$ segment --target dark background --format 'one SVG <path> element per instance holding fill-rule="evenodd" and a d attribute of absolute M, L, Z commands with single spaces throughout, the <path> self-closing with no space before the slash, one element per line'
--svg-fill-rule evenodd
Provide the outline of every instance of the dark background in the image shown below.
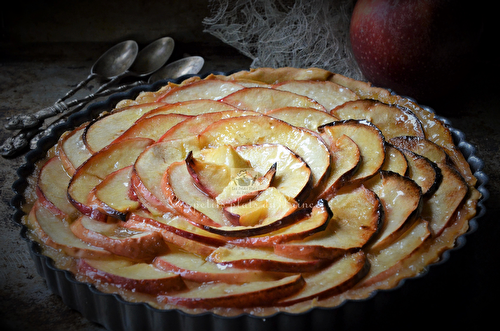
<path fill-rule="evenodd" d="M 171 36 L 177 44 L 172 60 L 188 54 L 203 56 L 207 62 L 203 71 L 247 69 L 252 61 L 203 32 L 202 19 L 209 15 L 208 1 L 195 0 L 173 1 L 84 1 L 76 2 L 55 0 L 12 2 L 0 12 L 0 122 L 15 113 L 34 110 L 50 105 L 78 82 L 87 76 L 93 63 L 109 46 L 126 39 L 134 39 L 142 46 L 160 37 Z M 358 320 L 346 323 L 370 329 L 403 330 L 443 328 L 447 330 L 458 329 L 482 330 L 490 327 L 489 322 L 496 322 L 499 294 L 499 249 L 500 227 L 498 218 L 499 206 L 499 165 L 500 111 L 499 100 L 500 92 L 498 55 L 496 49 L 499 39 L 492 8 L 484 8 L 485 27 L 473 72 L 464 72 L 466 79 L 454 90 L 431 105 L 437 113 L 449 119 L 454 127 L 465 133 L 466 140 L 475 146 L 477 156 L 484 161 L 483 171 L 489 178 L 487 188 L 491 197 L 485 202 L 487 214 L 478 220 L 478 230 L 466 236 L 466 245 L 451 252 L 445 262 L 431 267 L 426 276 L 408 280 L 399 290 L 379 293 L 370 301 L 353 305 L 349 310 L 359 313 Z M 0 159 L 1 226 L 0 237 L 0 325 L 13 330 L 104 330 L 66 306 L 57 296 L 51 294 L 35 269 L 24 241 L 19 238 L 19 228 L 11 222 L 12 209 L 8 205 L 13 193 L 10 187 L 17 176 L 15 171 L 25 160 L 21 157 L 10 160 Z M 10 132 L 0 128 L 0 138 L 2 142 L 9 136 Z M 97 83 L 91 83 L 85 92 L 89 92 Z"/>

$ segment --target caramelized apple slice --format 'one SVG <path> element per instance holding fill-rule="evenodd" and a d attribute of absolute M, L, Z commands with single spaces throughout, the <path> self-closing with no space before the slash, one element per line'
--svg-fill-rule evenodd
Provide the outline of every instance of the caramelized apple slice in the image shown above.
<path fill-rule="evenodd" d="M 320 258 L 333 259 L 343 254 L 347 251 L 358 250 L 366 245 L 379 229 L 383 220 L 383 208 L 381 202 L 374 192 L 362 186 L 354 187 L 346 187 L 339 190 L 335 196 L 328 203 L 333 215 L 325 230 L 314 234 L 300 241 L 294 241 L 276 245 L 275 252 L 280 255 L 296 258 L 305 258 L 316 259 Z"/>
<path fill-rule="evenodd" d="M 294 240 L 301 240 L 315 233 L 323 231 L 327 226 L 332 214 L 326 200 L 319 200 L 316 204 L 309 215 L 303 219 L 293 224 L 265 234 L 255 236 L 238 238 L 228 238 L 227 242 L 233 245 L 245 247 L 272 247 L 278 244 L 288 242 Z"/>
<path fill-rule="evenodd" d="M 207 256 L 213 252 L 215 248 L 226 243 L 220 237 L 193 226 L 181 217 L 174 216 L 164 217 L 155 217 L 152 215 L 147 215 L 132 213 L 127 221 L 123 225 L 124 227 L 140 231 L 159 232 L 167 243 L 171 243 L 188 252 L 201 256 Z"/>
<path fill-rule="evenodd" d="M 169 140 L 155 143 L 144 150 L 136 160 L 132 174 L 132 185 L 135 193 L 142 204 L 151 212 L 158 215 L 163 213 L 176 211 L 174 207 L 170 205 L 169 199 L 164 195 L 162 186 L 160 184 L 164 175 L 168 168 L 172 163 L 185 160 L 190 151 L 199 151 L 197 136 L 184 139 Z"/>
<path fill-rule="evenodd" d="M 288 148 L 299 156 L 310 167 L 312 174 L 312 182 L 313 186 L 318 185 L 324 178 L 328 172 L 330 167 L 330 154 L 323 140 L 315 134 L 308 130 L 295 127 L 288 124 L 282 121 L 265 115 L 259 116 L 247 116 L 221 120 L 210 125 L 199 137 L 200 147 L 230 145 L 234 147 L 245 145 L 270 143 L 268 144 L 280 144 Z"/>
<path fill-rule="evenodd" d="M 207 113 L 219 112 L 237 110 L 237 108 L 228 104 L 214 100 L 206 99 L 197 99 L 195 100 L 189 100 L 175 103 L 171 104 L 165 104 L 162 106 L 152 110 L 143 115 L 143 118 L 150 117 L 162 114 L 180 114 L 190 116 L 195 116 Z"/>
<path fill-rule="evenodd" d="M 388 105 L 375 100 L 362 100 L 350 101 L 338 106 L 331 111 L 331 114 L 343 120 L 352 119 L 360 120 L 365 119 L 371 122 L 380 129 L 387 140 L 396 136 L 409 135 L 423 137 L 425 136 L 421 121 L 408 109 L 393 105 Z"/>
<path fill-rule="evenodd" d="M 113 285 L 134 291 L 155 295 L 179 291 L 187 288 L 184 282 L 180 276 L 174 273 L 162 271 L 147 263 L 134 263 L 130 261 L 121 259 L 105 260 L 79 259 L 77 267 L 79 272 L 93 280 Z"/>
<path fill-rule="evenodd" d="M 129 258 L 135 260 L 150 260 L 159 254 L 165 253 L 169 249 L 163 240 L 162 236 L 156 232 L 135 231 L 124 227 L 116 222 L 108 223 L 97 221 L 85 216 L 82 216 L 73 222 L 70 227 L 72 232 L 83 241 L 95 246 L 101 247 L 117 255 Z"/>
<path fill-rule="evenodd" d="M 340 120 L 338 118 L 326 112 L 313 108 L 286 107 L 284 108 L 279 108 L 268 111 L 265 114 L 281 120 L 286 122 L 294 126 L 300 127 L 308 129 L 312 131 L 317 131 L 318 127 L 328 123 Z"/>
<path fill-rule="evenodd" d="M 242 204 L 254 198 L 259 194 L 269 188 L 276 174 L 277 163 L 274 163 L 266 173 L 259 177 L 255 171 L 245 170 L 240 170 L 231 180 L 219 195 L 215 199 L 220 206 L 228 206 Z"/>
<path fill-rule="evenodd" d="M 184 279 L 197 282 L 223 282 L 226 286 L 229 284 L 240 284 L 250 282 L 263 281 L 267 281 L 275 279 L 276 275 L 272 273 L 265 272 L 261 270 L 248 270 L 231 267 L 232 266 L 221 267 L 216 264 L 201 257 L 184 251 L 173 249 L 168 253 L 157 257 L 153 263 L 155 267 L 162 270 L 175 273 L 181 275 Z"/>
<path fill-rule="evenodd" d="M 403 176 L 407 175 L 408 169 L 408 162 L 404 154 L 399 148 L 392 145 L 386 142 L 386 157 L 383 165 L 381 170 L 394 172 L 399 174 Z"/>
<path fill-rule="evenodd" d="M 253 226 L 257 225 L 264 219 L 265 219 L 268 213 L 269 205 L 268 201 L 262 200 L 264 201 L 252 201 L 248 203 L 234 205 L 225 207 L 223 210 L 227 218 L 233 225 L 238 226 Z"/>
<path fill-rule="evenodd" d="M 422 213 L 422 218 L 428 222 L 433 236 L 437 236 L 441 234 L 444 229 L 449 225 L 450 220 L 461 203 L 467 194 L 468 190 L 468 185 L 460 174 L 451 166 L 444 163 L 438 163 L 438 165 L 441 170 L 442 180 L 439 186 L 432 196 L 431 196 L 424 202 Z"/>
<path fill-rule="evenodd" d="M 239 170 L 248 170 L 252 169 L 251 163 L 241 157 L 232 146 L 223 145 L 213 148 L 207 148 L 199 152 L 195 158 L 191 151 L 186 158 L 186 164 L 189 172 L 193 178 L 195 185 L 202 191 L 214 199 L 222 192 Z"/>
<path fill-rule="evenodd" d="M 91 153 L 95 153 L 107 146 L 121 135 L 124 131 L 128 129 L 144 114 L 153 109 L 161 106 L 161 103 L 150 103 L 146 104 L 140 104 L 122 108 L 98 118 L 92 122 L 86 127 L 82 137 L 86 147 Z"/>
<path fill-rule="evenodd" d="M 412 256 L 431 236 L 427 222 L 419 219 L 411 225 L 411 227 L 394 242 L 387 247 L 373 254 L 368 254 L 371 267 L 367 275 L 357 286 L 362 287 L 371 285 L 384 280 L 389 276 L 397 272 L 399 266 L 405 263 L 405 260 Z"/>
<path fill-rule="evenodd" d="M 239 246 L 229 247 L 223 246 L 216 249 L 207 259 L 223 267 L 228 266 L 245 269 L 253 269 L 274 272 L 283 272 L 290 273 L 309 272 L 316 271 L 323 268 L 332 262 L 326 259 L 304 260 L 280 256 L 274 253 L 272 248 L 259 248 L 237 247 Z"/>
<path fill-rule="evenodd" d="M 76 216 L 77 211 L 73 205 L 69 201 L 66 194 L 67 187 L 71 177 L 67 174 L 59 157 L 56 156 L 49 159 L 41 168 L 36 187 L 36 193 L 39 200 L 44 206 L 62 217 L 70 217 L 71 220 Z"/>
<path fill-rule="evenodd" d="M 386 246 L 402 234 L 413 222 L 420 214 L 422 203 L 422 199 L 421 188 L 412 180 L 396 173 L 381 171 L 379 176 L 376 176 L 364 184 L 370 189 L 375 192 L 382 202 L 384 209 L 384 222 L 374 242 L 370 244 L 370 250 L 378 250 Z"/>
<path fill-rule="evenodd" d="M 77 168 L 87 160 L 92 154 L 86 147 L 82 137 L 84 131 L 88 123 L 85 123 L 73 131 L 68 131 L 63 134 L 56 145 L 56 153 L 60 159 L 62 163 L 64 168 L 69 176 L 73 175 Z"/>
<path fill-rule="evenodd" d="M 67 194 L 70 201 L 81 213 L 93 217 L 102 218 L 101 213 L 93 206 L 89 205 L 88 197 L 92 189 L 100 183 L 106 176 L 115 171 L 133 164 L 139 155 L 143 152 L 145 148 L 154 142 L 146 138 L 134 138 L 112 144 L 104 148 L 99 152 L 93 155 L 81 166 L 77 170 L 69 182 Z"/>
<path fill-rule="evenodd" d="M 328 177 L 319 190 L 319 198 L 328 199 L 335 195 L 337 190 L 341 188 L 352 176 L 357 170 L 361 162 L 361 156 L 359 147 L 352 139 L 345 135 L 342 135 L 334 140 L 329 140 L 329 144 L 328 147 L 332 157 L 332 168 Z"/>
<path fill-rule="evenodd" d="M 227 165 L 209 162 L 207 162 L 194 158 L 191 151 L 186 158 L 186 166 L 190 175 L 193 178 L 194 184 L 199 189 L 210 197 L 215 198 L 221 193 L 231 180 L 231 170 Z"/>
<path fill-rule="evenodd" d="M 287 81 L 279 83 L 273 86 L 273 88 L 298 94 L 303 95 L 315 100 L 325 107 L 325 109 L 329 111 L 339 105 L 343 104 L 348 101 L 359 99 L 358 95 L 344 86 L 328 81 L 298 80 L 294 80 L 292 81 Z"/>
<path fill-rule="evenodd" d="M 196 157 L 205 162 L 217 164 L 221 164 L 225 165 L 231 169 L 242 169 L 253 168 L 251 162 L 242 157 L 237 149 L 232 146 L 228 145 L 220 145 L 218 146 L 211 147 L 203 149 L 199 153 Z M 271 164 L 264 170 L 268 170 Z M 261 172 L 264 173 L 265 171 Z"/>
<path fill-rule="evenodd" d="M 169 91 L 156 101 L 167 103 L 174 103 L 191 100 L 202 99 L 218 100 L 236 91 L 243 89 L 243 86 L 235 82 L 233 82 L 215 79 L 206 79 L 197 81 L 174 88 Z"/>
<path fill-rule="evenodd" d="M 124 221 L 128 212 L 136 210 L 140 207 L 140 203 L 131 194 L 130 187 L 133 164 L 124 168 L 118 170 L 106 176 L 102 182 L 97 185 L 90 191 L 88 199 L 89 205 L 97 209 L 107 215 L 118 218 Z"/>
<path fill-rule="evenodd" d="M 320 103 L 308 97 L 294 93 L 265 87 L 252 87 L 236 91 L 220 100 L 243 110 L 251 110 L 256 112 L 263 113 L 273 109 L 287 107 L 292 107 L 313 108 L 324 111 L 327 111 Z"/>
<path fill-rule="evenodd" d="M 248 161 L 252 168 L 261 173 L 265 173 L 275 162 L 277 165 L 276 173 L 272 182 L 273 186 L 286 196 L 299 202 L 304 201 L 309 194 L 312 187 L 312 179 L 311 170 L 307 164 L 302 158 L 285 146 L 277 144 L 253 144 L 251 145 L 244 145 L 236 147 L 236 151 L 243 159 Z"/>
<path fill-rule="evenodd" d="M 277 230 L 295 223 L 308 216 L 309 210 L 305 208 L 298 210 L 298 204 L 294 201 L 289 199 L 282 194 L 274 187 L 269 187 L 253 200 L 246 203 L 249 204 L 262 201 L 267 201 L 267 212 L 264 218 L 260 219 L 257 223 L 248 226 L 236 225 L 239 220 L 229 220 L 232 225 L 226 226 L 213 227 L 208 225 L 203 225 L 204 230 L 227 237 L 245 237 L 258 235 Z M 231 215 L 224 214 L 229 218 Z"/>
<path fill-rule="evenodd" d="M 385 159 L 385 141 L 384 137 L 378 128 L 369 122 L 361 120 L 346 120 L 325 125 L 319 128 L 322 137 L 331 147 L 341 136 L 346 135 L 350 138 L 357 144 L 360 151 L 361 161 L 357 170 L 350 178 L 350 182 L 359 182 L 374 175 L 379 171 L 383 164 Z"/>
<path fill-rule="evenodd" d="M 183 138 L 189 136 L 194 136 L 200 133 L 209 126 L 209 125 L 222 119 L 236 117 L 254 115 L 258 115 L 258 113 L 253 112 L 249 111 L 237 110 L 229 110 L 231 111 L 213 112 L 194 116 L 187 120 L 175 126 L 165 133 L 158 141 L 170 140 L 175 139 Z"/>
<path fill-rule="evenodd" d="M 395 146 L 400 148 L 409 150 L 419 155 L 421 155 L 436 163 L 449 163 L 449 157 L 442 147 L 431 141 L 427 139 L 421 137 L 411 136 L 400 136 L 389 139 L 389 143 Z"/>
<path fill-rule="evenodd" d="M 48 246 L 61 251 L 70 256 L 77 257 L 85 257 L 94 258 L 110 257 L 112 254 L 108 251 L 100 247 L 91 245 L 83 241 L 74 235 L 69 226 L 68 222 L 59 216 L 53 213 L 42 205 L 37 201 L 32 208 L 28 217 L 28 221 L 36 235 L 42 242 Z"/>
<path fill-rule="evenodd" d="M 316 272 L 302 274 L 305 280 L 306 284 L 301 291 L 276 303 L 277 306 L 289 306 L 303 301 L 316 299 L 321 300 L 341 293 L 351 288 L 361 280 L 366 275 L 370 268 L 368 261 L 364 252 L 360 251 L 352 254 L 347 254 L 332 264 L 328 267 Z"/>
<path fill-rule="evenodd" d="M 171 303 L 190 308 L 202 308 L 209 309 L 217 307 L 227 307 L 240 308 L 262 306 L 271 306 L 280 299 L 296 293 L 302 289 L 305 283 L 301 275 L 295 275 L 272 281 L 256 282 L 234 285 L 215 283 L 204 284 L 195 288 L 191 288 L 189 292 L 185 292 L 169 296 L 160 296 L 160 301 L 167 303 Z"/>
<path fill-rule="evenodd" d="M 163 194 L 168 200 L 170 206 L 179 214 L 191 220 L 194 224 L 202 226 L 205 225 L 213 227 L 218 227 L 226 225 L 230 225 L 230 223 L 225 217 L 222 210 L 214 199 L 211 198 L 197 188 L 195 183 L 187 168 L 185 161 L 171 163 L 161 180 L 160 184 L 163 190 Z"/>
<path fill-rule="evenodd" d="M 408 169 L 408 177 L 415 181 L 422 189 L 422 193 L 425 197 L 429 197 L 436 191 L 440 184 L 442 179 L 441 169 L 436 164 L 425 157 L 417 154 L 409 150 L 405 149 L 400 149 L 404 155 L 407 161 Z"/>
<path fill-rule="evenodd" d="M 158 115 L 145 118 L 140 118 L 128 129 L 119 136 L 114 142 L 120 141 L 125 139 L 136 138 L 140 137 L 143 138 L 147 138 L 151 139 L 155 141 L 159 140 L 167 131 L 177 124 L 191 117 L 190 116 L 179 114 L 164 114 L 162 115 Z"/>

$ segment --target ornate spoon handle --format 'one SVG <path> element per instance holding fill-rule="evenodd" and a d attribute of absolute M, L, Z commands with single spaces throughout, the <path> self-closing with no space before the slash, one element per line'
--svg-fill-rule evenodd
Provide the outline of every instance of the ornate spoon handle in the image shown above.
<path fill-rule="evenodd" d="M 52 106 L 43 109 L 31 114 L 21 114 L 8 118 L 5 127 L 8 130 L 26 129 L 39 127 L 45 119 L 49 118 L 69 110 L 69 108 L 75 105 L 87 103 L 98 97 L 105 96 L 113 93 L 120 92 L 135 86 L 145 84 L 145 81 L 139 81 L 130 84 L 124 85 L 114 88 L 107 89 L 94 94 L 90 94 L 83 98 L 77 100 L 73 100 L 67 103 L 61 101 L 56 103 Z"/>
<path fill-rule="evenodd" d="M 4 157 L 13 157 L 18 155 L 22 152 L 26 150 L 28 146 L 32 149 L 36 147 L 36 143 L 42 138 L 50 133 L 52 128 L 74 112 L 79 110 L 87 103 L 93 99 L 115 93 L 124 91 L 135 86 L 146 84 L 144 81 L 138 81 L 127 85 L 123 85 L 115 88 L 105 90 L 97 94 L 91 94 L 80 100 L 74 100 L 66 104 L 62 103 L 65 107 L 63 111 L 55 110 L 53 109 L 47 112 L 44 112 L 42 116 L 38 115 L 41 111 L 31 115 L 24 115 L 27 117 L 17 117 L 22 119 L 26 118 L 26 123 L 34 116 L 39 121 L 37 125 L 22 127 L 20 132 L 14 136 L 7 139 L 0 147 L 0 154 Z M 44 129 L 40 128 L 40 123 L 46 118 L 65 112 L 62 117 L 52 123 Z M 68 109 L 77 103 L 79 105 L 74 109 Z"/>
<path fill-rule="evenodd" d="M 40 126 L 44 119 L 54 116 L 65 111 L 69 109 L 69 106 L 63 102 L 59 102 L 51 106 L 38 111 L 32 114 L 21 114 L 8 118 L 4 128 L 11 130 L 32 128 Z"/>

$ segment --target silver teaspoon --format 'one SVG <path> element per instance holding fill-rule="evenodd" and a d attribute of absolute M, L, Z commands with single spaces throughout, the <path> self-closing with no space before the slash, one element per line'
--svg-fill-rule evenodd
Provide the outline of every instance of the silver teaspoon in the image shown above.
<path fill-rule="evenodd" d="M 139 52 L 136 59 L 130 68 L 100 87 L 94 94 L 98 94 L 125 77 L 131 77 L 129 76 L 140 78 L 148 76 L 160 69 L 168 60 L 173 52 L 175 44 L 173 39 L 170 37 L 163 37 L 151 43 Z"/>

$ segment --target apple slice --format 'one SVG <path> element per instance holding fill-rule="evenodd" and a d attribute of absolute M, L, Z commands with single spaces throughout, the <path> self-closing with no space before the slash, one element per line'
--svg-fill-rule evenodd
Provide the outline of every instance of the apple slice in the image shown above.
<path fill-rule="evenodd" d="M 52 212 L 61 216 L 62 217 L 68 217 L 73 220 L 76 216 L 78 211 L 68 200 L 66 192 L 71 177 L 67 174 L 59 157 L 55 156 L 47 161 L 43 166 L 40 171 L 36 187 L 36 193 L 38 198 L 41 203 Z"/>
<path fill-rule="evenodd" d="M 147 263 L 134 263 L 130 261 L 121 259 L 105 260 L 79 259 L 77 266 L 78 271 L 92 280 L 114 285 L 120 288 L 124 288 L 130 290 L 155 295 L 175 292 L 187 289 L 186 285 L 180 276 L 174 273 L 162 271 Z"/>
<path fill-rule="evenodd" d="M 203 132 L 199 135 L 200 148 L 228 145 L 235 147 L 243 145 L 262 144 L 266 143 L 273 144 L 280 144 L 287 147 L 301 158 L 311 168 L 313 187 L 319 184 L 327 174 L 330 168 L 330 154 L 324 142 L 318 135 L 313 133 L 308 130 L 299 128 L 292 126 L 285 122 L 265 115 L 259 116 L 246 116 L 220 120 L 212 124 Z"/>
<path fill-rule="evenodd" d="M 104 148 L 99 152 L 93 155 L 83 164 L 78 169 L 69 182 L 67 193 L 70 202 L 83 214 L 93 217 L 102 218 L 102 213 L 97 210 L 96 206 L 89 205 L 89 195 L 93 188 L 99 184 L 106 176 L 115 171 L 133 164 L 139 155 L 143 152 L 145 148 L 153 143 L 152 139 L 142 138 L 135 138 L 121 141 L 110 145 Z"/>
<path fill-rule="evenodd" d="M 155 217 L 151 215 L 147 215 L 132 213 L 127 221 L 123 225 L 123 227 L 141 231 L 158 232 L 162 235 L 164 240 L 168 243 L 173 244 L 186 251 L 201 256 L 209 256 L 215 249 L 215 248 L 226 243 L 220 237 L 190 225 L 188 221 L 184 220 L 180 217 L 172 216 L 164 218 Z"/>
<path fill-rule="evenodd" d="M 338 118 L 324 111 L 313 108 L 285 107 L 283 108 L 279 108 L 268 111 L 265 114 L 281 120 L 286 122 L 294 126 L 300 127 L 308 129 L 312 131 L 317 131 L 319 126 L 339 120 Z"/>
<path fill-rule="evenodd" d="M 371 122 L 380 129 L 387 140 L 397 136 L 408 135 L 426 137 L 421 122 L 409 109 L 394 105 L 389 105 L 373 100 L 366 99 L 347 102 L 332 109 L 331 114 L 343 120 L 352 119 L 360 120 L 365 119 Z"/>
<path fill-rule="evenodd" d="M 320 189 L 318 194 L 319 198 L 329 199 L 336 194 L 337 190 L 341 188 L 352 176 L 357 170 L 361 162 L 361 156 L 359 147 L 351 138 L 346 135 L 342 135 L 334 140 L 329 140 L 329 144 L 328 147 L 332 157 L 332 164 L 330 173 Z"/>
<path fill-rule="evenodd" d="M 28 221 L 36 235 L 42 242 L 48 246 L 61 251 L 70 256 L 78 257 L 98 258 L 109 257 L 113 254 L 103 248 L 91 245 L 83 241 L 74 235 L 69 226 L 69 223 L 43 206 L 40 202 L 36 201 L 28 216 Z"/>
<path fill-rule="evenodd" d="M 266 218 L 268 211 L 269 207 L 269 203 L 264 200 L 262 201 L 252 201 L 248 203 L 241 204 L 230 206 L 225 207 L 223 211 L 232 224 L 236 226 L 253 226 L 258 225 L 260 221 Z"/>
<path fill-rule="evenodd" d="M 351 183 L 360 182 L 374 175 L 379 171 L 383 164 L 385 159 L 385 141 L 384 137 L 379 129 L 371 123 L 364 120 L 347 120 L 330 123 L 319 128 L 321 136 L 331 147 L 342 135 L 346 135 L 354 141 L 358 146 L 360 153 L 361 161 L 356 172 L 350 178 Z"/>
<path fill-rule="evenodd" d="M 151 139 L 155 141 L 159 140 L 167 131 L 177 124 L 191 117 L 190 116 L 179 114 L 164 114 L 143 118 L 139 118 L 133 125 L 117 138 L 113 141 L 115 142 L 120 141 L 126 139 L 135 138 L 139 137 Z"/>
<path fill-rule="evenodd" d="M 89 205 L 96 208 L 101 212 L 105 214 L 125 221 L 127 215 L 130 211 L 137 210 L 140 206 L 140 202 L 131 195 L 131 177 L 133 165 L 131 165 L 113 172 L 106 176 L 102 182 L 97 185 L 90 191 L 88 199 Z"/>
<path fill-rule="evenodd" d="M 468 186 L 463 177 L 459 174 L 455 168 L 444 163 L 437 163 L 438 166 L 441 171 L 442 176 L 442 180 L 436 191 L 425 201 L 421 215 L 424 220 L 428 221 L 433 236 L 439 236 L 449 224 L 453 216 L 467 194 L 468 192 Z"/>
<path fill-rule="evenodd" d="M 245 247 L 272 247 L 278 244 L 288 242 L 294 240 L 298 240 L 303 239 L 315 233 L 325 230 L 332 215 L 326 200 L 320 199 L 312 209 L 309 215 L 297 222 L 293 224 L 265 234 L 255 236 L 238 238 L 228 238 L 227 243 L 238 246 Z"/>
<path fill-rule="evenodd" d="M 211 197 L 216 198 L 230 182 L 232 178 L 240 170 L 245 170 L 252 169 L 251 163 L 241 157 L 232 146 L 225 145 L 212 148 L 207 148 L 200 151 L 195 158 L 191 151 L 186 158 L 186 164 L 189 172 L 193 178 L 195 185 L 202 191 Z"/>
<path fill-rule="evenodd" d="M 143 205 L 154 214 L 159 215 L 166 212 L 174 212 L 175 210 L 170 204 L 168 198 L 164 195 L 162 186 L 160 184 L 165 173 L 170 165 L 175 162 L 184 161 L 190 151 L 199 151 L 198 140 L 196 136 L 182 139 L 169 140 L 153 144 L 144 150 L 136 160 L 132 174 L 132 187 L 138 198 Z"/>
<path fill-rule="evenodd" d="M 363 247 L 375 236 L 383 222 L 383 208 L 381 202 L 374 192 L 361 185 L 356 187 L 345 186 L 327 203 L 333 214 L 333 216 L 325 230 L 314 234 L 300 241 L 293 241 L 282 244 L 275 245 L 275 253 L 279 255 L 295 258 L 324 259 L 334 259 L 348 251 L 358 250 Z"/>
<path fill-rule="evenodd" d="M 226 218 L 222 210 L 214 199 L 211 198 L 198 189 L 189 171 L 185 161 L 171 163 L 161 180 L 160 185 L 163 190 L 163 194 L 168 200 L 169 205 L 179 214 L 189 219 L 193 224 L 201 226 L 205 225 L 211 227 L 229 226 L 230 222 Z"/>
<path fill-rule="evenodd" d="M 207 99 L 198 99 L 194 100 L 189 100 L 175 103 L 171 104 L 165 104 L 148 112 L 142 116 L 143 118 L 150 117 L 162 114 L 180 114 L 188 116 L 195 116 L 207 113 L 230 111 L 237 110 L 237 108 L 235 107 L 219 101 Z"/>
<path fill-rule="evenodd" d="M 214 246 L 220 246 L 226 243 L 227 238 L 208 232 L 197 226 L 195 226 L 185 218 L 179 215 L 165 214 L 158 216 L 152 214 L 145 210 L 139 210 L 130 214 L 128 221 L 134 221 L 152 224 L 154 226 L 160 229 L 164 229 L 175 233 L 181 236 Z M 127 222 L 123 224 L 126 226 Z"/>
<path fill-rule="evenodd" d="M 231 110 L 229 111 L 213 112 L 194 116 L 187 120 L 175 126 L 165 133 L 158 141 L 170 140 L 175 139 L 184 138 L 189 136 L 193 136 L 197 135 L 207 128 L 211 124 L 225 118 L 239 117 L 241 116 L 258 115 L 258 113 L 253 112 L 249 111 L 237 110 Z"/>
<path fill-rule="evenodd" d="M 305 96 L 290 92 L 264 87 L 252 87 L 239 90 L 221 99 L 221 101 L 243 110 L 251 110 L 260 113 L 264 113 L 273 109 L 287 107 L 291 107 L 314 108 L 319 110 L 326 111 L 325 107 L 313 99 Z"/>
<path fill-rule="evenodd" d="M 271 232 L 293 224 L 308 216 L 309 210 L 305 208 L 299 209 L 298 204 L 294 201 L 289 199 L 282 194 L 274 187 L 270 187 L 265 190 L 253 200 L 246 204 L 258 203 L 261 201 L 267 201 L 267 212 L 264 218 L 260 219 L 257 223 L 247 226 L 233 224 L 239 224 L 239 219 L 230 221 L 231 225 L 225 225 L 217 227 L 206 225 L 201 225 L 205 230 L 222 236 L 231 237 L 239 237 L 237 238 L 259 235 Z M 225 216 L 228 217 L 235 216 L 226 213 Z"/>
<path fill-rule="evenodd" d="M 274 273 L 258 270 L 248 270 L 236 268 L 229 266 L 221 267 L 216 264 L 201 257 L 178 249 L 172 248 L 169 253 L 156 257 L 153 264 L 156 268 L 181 275 L 184 279 L 201 283 L 212 282 L 223 282 L 226 286 L 229 284 L 237 284 L 241 285 L 243 283 L 274 280 L 278 276 Z"/>
<path fill-rule="evenodd" d="M 84 123 L 79 127 L 72 131 L 68 131 L 63 134 L 56 145 L 56 153 L 60 159 L 66 171 L 70 176 L 73 175 L 77 168 L 87 160 L 92 154 L 86 147 L 82 137 L 84 131 L 88 123 Z"/>
<path fill-rule="evenodd" d="M 293 294 L 299 291 L 303 288 L 305 283 L 301 275 L 294 275 L 277 280 L 230 285 L 218 283 L 208 283 L 195 288 L 191 288 L 190 291 L 173 295 L 162 296 L 158 297 L 161 302 L 170 303 L 189 308 L 201 308 L 210 309 L 218 307 L 238 308 L 242 308 L 262 306 L 271 306 L 280 299 Z"/>
<path fill-rule="evenodd" d="M 215 199 L 220 206 L 228 206 L 242 204 L 252 199 L 265 190 L 268 189 L 275 176 L 277 167 L 277 163 L 274 163 L 266 173 L 259 177 L 257 172 L 244 169 L 239 171 L 231 180 L 219 195 Z"/>
<path fill-rule="evenodd" d="M 247 160 L 253 169 L 261 173 L 265 173 L 274 163 L 277 163 L 277 169 L 272 184 L 275 187 L 286 196 L 299 202 L 304 201 L 312 188 L 312 181 L 311 170 L 307 164 L 302 158 L 285 146 L 278 144 L 254 144 L 250 145 L 244 145 L 236 147 L 236 151 L 243 159 Z"/>
<path fill-rule="evenodd" d="M 382 166 L 381 170 L 394 172 L 399 174 L 403 176 L 407 175 L 408 169 L 408 163 L 405 156 L 401 150 L 390 143 L 386 143 L 386 157 L 383 165 Z"/>
<path fill-rule="evenodd" d="M 380 281 L 384 281 L 391 275 L 397 272 L 402 264 L 404 264 L 407 259 L 417 252 L 419 248 L 423 247 L 426 242 L 431 236 L 427 222 L 419 219 L 411 225 L 411 227 L 394 242 L 387 247 L 375 253 L 369 255 L 369 259 L 371 267 L 367 275 L 361 282 L 356 285 L 358 287 L 364 287 L 372 285 Z"/>
<path fill-rule="evenodd" d="M 253 248 L 233 246 L 223 246 L 217 248 L 211 255 L 207 257 L 207 260 L 215 263 L 223 267 L 229 266 L 244 269 L 253 269 L 271 272 L 299 273 L 316 271 L 327 266 L 331 261 L 325 259 L 305 260 L 280 256 L 274 253 L 272 248 L 263 247 L 259 248 L 251 247 Z"/>
<path fill-rule="evenodd" d="M 422 193 L 424 197 L 428 197 L 432 195 L 437 189 L 442 181 L 442 177 L 441 170 L 436 164 L 425 157 L 417 154 L 409 150 L 400 148 L 400 150 L 404 155 L 406 159 L 408 167 L 408 177 L 415 181 L 422 189 Z"/>
<path fill-rule="evenodd" d="M 217 197 L 231 181 L 231 170 L 227 165 L 207 162 L 194 158 L 191 151 L 186 158 L 186 165 L 189 173 L 194 180 L 194 184 L 199 189 L 210 197 L 213 198 Z"/>
<path fill-rule="evenodd" d="M 431 141 L 427 139 L 421 137 L 411 136 L 400 136 L 389 139 L 389 143 L 397 147 L 409 150 L 419 155 L 421 155 L 436 163 L 449 163 L 450 159 L 448 155 L 442 147 Z"/>
<path fill-rule="evenodd" d="M 273 88 L 284 91 L 287 91 L 306 96 L 320 103 L 325 109 L 329 111 L 337 106 L 345 103 L 345 102 L 359 99 L 358 95 L 346 87 L 329 81 L 297 80 L 287 81 L 273 85 Z"/>
<path fill-rule="evenodd" d="M 371 250 L 378 250 L 387 246 L 403 233 L 416 219 L 420 214 L 422 207 L 422 199 L 421 188 L 412 180 L 408 178 L 392 172 L 381 171 L 379 176 L 374 177 L 364 184 L 365 186 L 375 192 L 382 202 L 384 209 L 384 221 L 382 226 L 374 241 L 370 245 Z"/>
<path fill-rule="evenodd" d="M 276 303 L 276 306 L 290 306 L 303 301 L 316 299 L 321 300 L 341 293 L 351 288 L 361 280 L 366 275 L 370 268 L 368 261 L 364 252 L 360 251 L 352 254 L 347 254 L 328 267 L 316 272 L 302 274 L 306 283 L 302 290 L 293 295 L 283 299 Z"/>
<path fill-rule="evenodd" d="M 117 255 L 129 258 L 133 260 L 150 261 L 156 256 L 164 253 L 169 250 L 161 235 L 157 232 L 148 232 L 132 230 L 122 226 L 118 222 L 107 223 L 95 220 L 86 216 L 82 216 L 73 222 L 70 227 L 72 232 L 83 241 L 95 246 L 101 247 Z"/>
<path fill-rule="evenodd" d="M 245 88 L 243 86 L 235 82 L 227 81 L 216 79 L 204 79 L 180 86 L 177 87 L 170 90 L 157 100 L 158 102 L 169 103 L 175 103 L 184 101 L 200 99 L 219 100 L 232 93 Z"/>
<path fill-rule="evenodd" d="M 161 103 L 149 103 L 145 104 L 139 104 L 117 109 L 113 112 L 104 115 L 96 119 L 85 128 L 82 138 L 87 148 L 91 153 L 95 153 L 107 146 L 121 135 L 128 129 L 144 114 L 151 110 L 161 106 Z"/>
<path fill-rule="evenodd" d="M 210 147 L 204 149 L 199 152 L 196 157 L 205 162 L 224 165 L 231 169 L 248 169 L 253 167 L 250 161 L 242 157 L 235 147 L 228 145 L 220 145 L 216 146 Z M 262 173 L 269 169 L 271 163 Z"/>

